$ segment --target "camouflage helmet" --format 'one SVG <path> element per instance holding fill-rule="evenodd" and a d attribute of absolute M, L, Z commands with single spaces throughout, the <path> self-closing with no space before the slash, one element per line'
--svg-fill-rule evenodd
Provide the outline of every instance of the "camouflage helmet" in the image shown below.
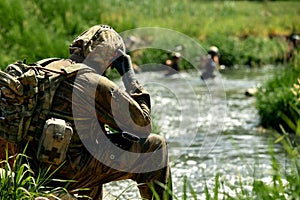
<path fill-rule="evenodd" d="M 119 34 L 111 27 L 107 25 L 96 25 L 92 27 L 85 31 L 75 38 L 69 47 L 70 54 L 74 54 L 79 55 L 85 58 L 86 58 L 88 54 L 92 52 L 97 46 L 101 46 L 105 48 L 105 50 L 100 54 L 105 54 L 107 55 L 103 55 L 105 59 L 105 56 L 111 55 L 119 49 L 120 49 L 125 52 L 125 45 L 123 40 Z"/>

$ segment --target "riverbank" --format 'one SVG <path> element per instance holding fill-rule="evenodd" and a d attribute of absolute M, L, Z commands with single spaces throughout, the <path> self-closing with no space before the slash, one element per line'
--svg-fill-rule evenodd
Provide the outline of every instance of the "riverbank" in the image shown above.
<path fill-rule="evenodd" d="M 291 133 L 292 135 L 296 133 L 298 134 L 298 127 L 300 116 L 300 92 L 299 88 L 300 80 L 300 65 L 298 64 L 300 60 L 300 56 L 298 51 L 297 58 L 293 62 L 277 70 L 274 74 L 273 78 L 264 81 L 256 94 L 256 107 L 259 113 L 261 123 L 264 127 L 268 128 L 272 128 L 282 133 L 285 131 Z"/>
<path fill-rule="evenodd" d="M 42 1 L 29 0 L 25 2 L 20 0 L 3 0 L 0 4 L 1 10 L 0 15 L 1 19 L 0 40 L 5 41 L 0 50 L 0 63 L 2 67 L 19 59 L 27 59 L 28 63 L 47 57 L 68 57 L 68 46 L 74 37 L 90 26 L 101 23 L 111 25 L 119 32 L 142 27 L 159 27 L 174 30 L 194 39 L 206 49 L 211 45 L 216 45 L 220 47 L 221 56 L 221 63 L 228 66 L 236 64 L 243 65 L 259 66 L 265 63 L 275 62 L 279 60 L 284 60 L 287 48 L 285 37 L 294 31 L 299 31 L 300 27 L 298 14 L 300 10 L 297 2 L 291 1 L 206 1 L 178 0 L 174 1 L 168 0 L 162 2 L 158 0 L 150 1 L 140 1 L 136 0 L 126 1 L 111 1 L 107 0 L 99 1 L 92 0 L 72 2 L 65 0 L 59 1 L 59 7 L 56 0 Z M 139 64 L 152 62 L 159 63 L 165 60 L 166 52 L 157 53 L 146 51 L 147 56 L 132 59 Z M 182 64 L 182 68 L 190 68 L 188 62 Z M 174 43 L 174 47 L 181 44 Z"/>

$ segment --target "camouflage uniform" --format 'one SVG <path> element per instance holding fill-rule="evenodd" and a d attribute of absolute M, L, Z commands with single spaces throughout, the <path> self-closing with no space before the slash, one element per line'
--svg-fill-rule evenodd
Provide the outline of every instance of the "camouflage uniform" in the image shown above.
<path fill-rule="evenodd" d="M 77 181 L 70 184 L 68 189 L 72 190 L 79 188 L 91 188 L 85 194 L 90 196 L 94 199 L 102 199 L 102 185 L 109 182 L 124 179 L 131 179 L 139 183 L 147 183 L 138 186 L 142 197 L 147 199 L 151 199 L 153 194 L 147 184 L 158 181 L 166 185 L 170 177 L 168 162 L 167 147 L 165 140 L 159 135 L 151 134 L 150 97 L 147 91 L 136 81 L 132 81 L 126 85 L 126 91 L 123 90 L 114 83 L 102 75 L 103 71 L 99 70 L 95 65 L 94 60 L 88 60 L 84 59 L 92 52 L 94 46 L 104 45 L 110 45 L 111 39 L 106 39 L 107 35 L 112 38 L 119 37 L 112 29 L 107 28 L 107 34 L 101 32 L 102 26 L 94 26 L 76 38 L 70 47 L 71 54 L 70 58 L 53 63 L 59 66 L 60 62 L 79 63 L 84 63 L 93 69 L 87 72 L 78 72 L 76 77 L 70 78 L 62 82 L 56 92 L 52 105 L 51 113 L 50 117 L 54 117 L 63 119 L 71 124 L 74 132 L 67 154 L 66 161 L 56 174 L 54 178 L 73 179 Z M 126 152 L 139 153 L 159 152 L 152 158 L 150 156 L 148 161 L 138 156 L 125 162 L 116 158 L 123 159 L 121 155 L 116 155 L 114 159 L 109 145 L 113 144 L 122 149 Z M 32 141 L 29 147 L 28 152 L 29 156 L 35 158 L 38 141 Z M 141 169 L 154 163 L 160 165 L 161 169 L 154 166 L 153 171 L 149 170 L 144 172 L 135 168 Z M 107 125 L 120 133 L 106 135 L 106 125 Z M 160 186 L 154 184 L 156 190 L 161 198 L 164 199 L 163 195 L 164 191 Z M 140 138 L 132 137 L 124 137 L 123 131 L 129 132 L 140 136 Z M 35 159 L 32 164 L 37 169 L 43 164 Z M 107 65 L 110 63 L 106 60 L 100 65 Z M 116 47 L 118 44 L 120 38 L 116 38 Z M 76 109 L 76 121 L 74 118 L 74 109 Z M 106 51 L 105 54 L 111 54 L 114 52 Z M 111 166 L 118 166 L 117 169 Z M 120 170 L 123 166 L 125 170 Z M 107 142 L 108 147 L 104 146 Z M 99 31 L 102 35 L 100 38 Z M 89 144 L 88 149 L 86 144 Z"/>

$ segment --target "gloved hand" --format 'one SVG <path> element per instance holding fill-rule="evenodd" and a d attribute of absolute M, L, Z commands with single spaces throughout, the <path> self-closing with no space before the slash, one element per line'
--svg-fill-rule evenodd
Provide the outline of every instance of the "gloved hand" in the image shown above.
<path fill-rule="evenodd" d="M 114 68 L 118 71 L 121 76 L 122 76 L 126 73 L 131 69 L 133 69 L 131 60 L 130 56 L 126 54 L 126 53 L 119 49 L 118 48 L 118 53 L 119 57 L 115 60 L 112 63 L 112 68 Z"/>
<path fill-rule="evenodd" d="M 137 88 L 137 82 L 135 78 L 135 75 L 130 56 L 121 50 L 118 50 L 119 57 L 115 60 L 112 63 L 112 68 L 116 68 L 116 69 L 122 77 L 122 80 L 127 91 L 129 93 Z"/>

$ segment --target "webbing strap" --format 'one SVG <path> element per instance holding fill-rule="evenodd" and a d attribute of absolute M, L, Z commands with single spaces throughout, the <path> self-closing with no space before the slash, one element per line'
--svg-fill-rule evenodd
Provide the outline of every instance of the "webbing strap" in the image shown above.
<path fill-rule="evenodd" d="M 47 73 L 42 77 L 39 78 L 39 87 L 38 91 L 39 91 L 38 95 L 38 99 L 35 111 L 33 115 L 31 123 L 27 134 L 27 138 L 28 140 L 39 139 L 39 136 L 42 132 L 45 123 L 48 118 L 54 95 L 56 90 L 59 86 L 61 82 L 69 77 L 65 72 L 61 71 L 63 73 L 56 73 L 52 71 Z M 42 60 L 43 62 L 40 61 L 37 63 L 45 67 L 55 61 L 60 61 L 57 59 L 45 59 L 47 60 Z M 61 69 L 62 69 L 71 65 L 72 64 L 70 61 L 68 65 L 67 64 L 68 62 L 61 62 L 65 65 L 60 65 Z M 75 72 L 79 70 L 79 69 L 73 71 L 73 75 L 77 74 Z M 39 70 L 45 71 L 43 69 L 43 68 Z M 58 66 L 59 62 L 58 64 L 55 66 Z M 47 65 L 44 64 L 47 63 Z"/>
<path fill-rule="evenodd" d="M 37 65 L 40 65 L 44 67 L 53 62 L 56 61 L 63 60 L 60 58 L 46 58 L 48 59 L 43 59 L 36 62 Z"/>
<path fill-rule="evenodd" d="M 38 99 L 35 111 L 33 115 L 32 119 L 27 135 L 27 140 L 39 139 L 44 127 L 45 122 L 49 118 L 53 100 L 55 93 L 61 82 L 71 77 L 76 75 L 79 70 L 82 72 L 91 72 L 91 71 L 95 72 L 95 70 L 85 65 L 81 64 L 74 64 L 70 59 L 67 63 L 63 58 L 60 63 L 58 59 L 51 59 L 49 60 L 47 59 L 42 62 L 37 62 L 41 65 L 48 69 L 46 70 L 41 69 L 42 71 L 46 71 L 49 69 L 55 69 L 55 71 L 59 70 L 64 73 L 57 73 L 49 71 L 41 78 L 39 78 L 39 88 Z M 44 66 L 46 62 L 48 65 Z"/>

